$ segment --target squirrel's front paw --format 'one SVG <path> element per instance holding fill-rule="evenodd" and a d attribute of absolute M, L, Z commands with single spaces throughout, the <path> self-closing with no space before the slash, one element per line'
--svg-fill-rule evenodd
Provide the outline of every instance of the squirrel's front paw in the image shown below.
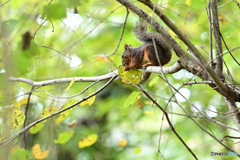
<path fill-rule="evenodd" d="M 145 70 L 148 66 L 149 65 L 146 64 L 142 65 L 142 69 Z"/>
<path fill-rule="evenodd" d="M 128 66 L 125 66 L 124 68 L 124 72 L 125 71 L 129 70 Z"/>

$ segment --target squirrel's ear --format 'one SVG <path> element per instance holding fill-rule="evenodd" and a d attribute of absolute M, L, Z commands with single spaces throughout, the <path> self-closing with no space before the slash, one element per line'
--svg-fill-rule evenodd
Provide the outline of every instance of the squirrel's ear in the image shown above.
<path fill-rule="evenodd" d="M 126 43 L 124 47 L 125 49 L 125 50 L 129 48 L 129 47 Z"/>

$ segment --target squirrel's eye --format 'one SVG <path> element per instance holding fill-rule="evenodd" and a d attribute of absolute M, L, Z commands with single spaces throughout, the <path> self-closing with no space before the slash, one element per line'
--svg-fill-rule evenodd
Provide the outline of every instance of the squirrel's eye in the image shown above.
<path fill-rule="evenodd" d="M 122 55 L 122 58 L 124 58 L 124 55 Z"/>

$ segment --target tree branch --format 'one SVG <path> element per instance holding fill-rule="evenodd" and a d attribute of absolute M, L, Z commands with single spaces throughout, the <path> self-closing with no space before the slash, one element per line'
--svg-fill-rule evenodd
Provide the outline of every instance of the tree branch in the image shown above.
<path fill-rule="evenodd" d="M 230 111 L 231 113 L 233 111 L 232 115 L 237 126 L 238 130 L 240 130 L 240 113 L 236 104 L 234 101 L 226 97 L 224 97 L 225 101 L 227 104 Z"/>
<path fill-rule="evenodd" d="M 188 47 L 198 59 L 201 64 L 206 70 L 211 77 L 211 78 L 215 83 L 220 90 L 224 93 L 224 95 L 235 100 L 240 101 L 240 93 L 235 94 L 237 93 L 233 90 L 226 86 L 224 84 L 218 76 L 209 65 L 202 55 L 201 54 L 197 49 L 190 41 L 168 18 L 158 7 L 154 7 L 154 4 L 149 0 L 139 0 L 148 6 L 152 9 L 154 8 L 155 10 L 154 10 L 157 15 L 163 20 L 166 25 L 171 28 L 174 32 Z M 179 57 L 184 68 L 188 67 L 189 64 L 185 64 L 187 63 L 191 63 L 191 65 L 196 66 L 192 60 L 191 59 L 182 49 L 169 33 L 153 18 L 134 4 L 127 0 L 116 0 L 120 3 L 127 7 L 135 13 L 140 17 L 146 21 L 159 33 L 164 37 L 173 48 L 176 53 Z M 206 79 L 203 80 L 210 80 L 206 78 L 208 77 L 201 77 Z M 189 70 L 193 73 L 195 73 L 195 71 L 193 70 Z"/>
<path fill-rule="evenodd" d="M 70 77 L 72 78 L 62 78 L 50 80 L 42 81 L 38 82 L 30 80 L 31 79 L 21 78 L 9 78 L 8 80 L 11 82 L 23 82 L 32 86 L 36 86 L 38 87 L 43 86 L 56 84 L 63 83 L 70 83 L 74 78 L 75 77 Z M 99 80 L 101 81 L 109 79 L 113 76 L 117 74 L 118 72 L 118 70 L 109 73 L 101 76 L 89 77 L 76 77 L 75 80 L 75 82 L 94 82 Z"/>
<path fill-rule="evenodd" d="M 70 83 L 73 79 L 74 77 L 66 78 L 62 78 L 50 80 L 43 81 L 37 82 L 29 79 L 23 78 L 14 78 L 12 77 L 8 79 L 11 82 L 22 82 L 30 85 L 34 87 L 39 87 L 43 86 L 52 85 L 63 83 Z M 144 72 L 149 73 L 155 73 L 162 74 L 160 73 L 167 74 L 172 74 L 177 72 L 182 69 L 180 62 L 176 62 L 173 66 L 167 67 L 162 67 L 162 70 L 160 67 L 156 66 L 148 66 L 144 71 Z M 75 77 L 75 83 L 76 82 L 90 82 L 103 81 L 109 79 L 113 76 L 118 74 L 118 70 L 116 70 L 114 71 L 104 75 L 92 77 Z"/>
<path fill-rule="evenodd" d="M 43 118 L 39 119 L 25 127 L 17 133 L 11 137 L 7 139 L 0 142 L 0 148 L 1 148 L 8 144 L 24 133 L 28 130 L 33 126 L 43 121 L 52 117 L 61 113 L 74 107 L 84 101 L 85 101 L 95 95 L 99 93 L 107 87 L 117 76 L 118 75 L 113 75 L 109 81 L 104 85 L 96 91 L 90 95 L 67 107 L 52 114 Z"/>
<path fill-rule="evenodd" d="M 222 50 L 222 48 L 221 37 L 219 33 L 220 31 L 218 17 L 218 11 L 217 4 L 217 0 L 210 0 L 210 8 L 212 15 L 211 13 L 212 17 L 213 33 L 215 42 L 215 46 L 216 50 L 215 53 L 217 58 L 216 59 L 216 71 L 217 75 L 221 78 L 224 78 L 222 73 L 223 67 Z"/>
<path fill-rule="evenodd" d="M 182 65 L 181 65 L 180 61 L 177 61 L 175 64 L 169 67 L 165 67 L 149 66 L 144 70 L 143 71 L 142 77 L 141 78 L 141 82 L 144 82 L 145 81 L 150 77 L 151 73 L 164 74 L 172 74 L 177 72 L 181 70 L 182 69 L 183 69 Z"/>
<path fill-rule="evenodd" d="M 177 72 L 181 70 L 182 68 L 183 70 L 183 68 L 180 62 L 176 62 L 175 64 L 169 67 L 164 67 L 148 66 L 144 71 L 144 72 L 149 73 L 156 73 L 160 74 L 161 73 L 168 74 L 172 74 Z"/>
<path fill-rule="evenodd" d="M 26 127 L 27 120 L 28 116 L 28 110 L 30 103 L 30 98 L 32 94 L 34 87 L 32 87 L 30 92 L 29 93 L 26 106 L 25 111 L 25 116 L 23 128 Z M 27 137 L 25 132 L 23 136 L 24 141 L 24 145 L 25 149 L 27 149 L 27 145 L 26 138 Z"/>
<path fill-rule="evenodd" d="M 141 91 L 157 106 L 163 113 L 165 116 L 170 127 L 174 133 L 182 143 L 188 150 L 192 155 L 195 159 L 198 159 L 191 149 L 190 149 L 181 137 L 177 132 L 173 126 L 169 118 L 168 114 L 155 100 L 146 92 L 144 92 L 146 91 L 142 89 Z"/>

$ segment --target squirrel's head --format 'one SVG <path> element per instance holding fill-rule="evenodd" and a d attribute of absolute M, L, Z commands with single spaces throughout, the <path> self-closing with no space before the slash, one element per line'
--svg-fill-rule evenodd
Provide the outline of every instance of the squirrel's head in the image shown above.
<path fill-rule="evenodd" d="M 130 45 L 125 44 L 124 49 L 125 47 L 125 49 L 122 55 L 122 64 L 123 66 L 128 65 L 131 63 L 131 59 L 130 55 L 132 50 L 132 46 Z"/>

